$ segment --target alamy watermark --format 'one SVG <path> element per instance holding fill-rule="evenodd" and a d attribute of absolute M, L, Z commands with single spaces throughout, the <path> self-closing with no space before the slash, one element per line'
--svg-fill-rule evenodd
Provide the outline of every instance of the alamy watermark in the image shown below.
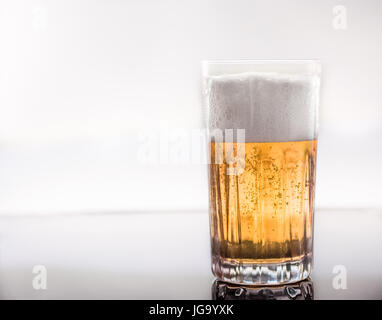
<path fill-rule="evenodd" d="M 347 8 L 343 5 L 337 5 L 332 8 L 333 16 L 332 25 L 335 30 L 347 30 L 348 26 L 347 21 Z"/>
<path fill-rule="evenodd" d="M 47 27 L 47 9 L 44 7 L 38 6 L 40 7 L 35 7 L 32 11 L 32 25 L 34 30 L 38 31 L 42 31 L 46 29 Z"/>
<path fill-rule="evenodd" d="M 35 265 L 32 270 L 32 272 L 34 275 L 32 281 L 32 285 L 33 289 L 38 290 L 46 290 L 47 288 L 47 268 L 43 265 Z"/>
<path fill-rule="evenodd" d="M 345 266 L 343 265 L 335 265 L 333 268 L 332 273 L 335 274 L 332 281 L 332 285 L 335 290 L 346 290 L 347 288 L 347 270 Z"/>
<path fill-rule="evenodd" d="M 163 165 L 172 164 L 224 164 L 227 166 L 226 175 L 238 175 L 244 172 L 245 164 L 245 129 L 215 129 L 209 131 L 205 129 L 162 129 L 160 130 L 145 130 L 139 133 L 139 145 L 137 151 L 137 159 L 140 164 L 159 164 Z"/>

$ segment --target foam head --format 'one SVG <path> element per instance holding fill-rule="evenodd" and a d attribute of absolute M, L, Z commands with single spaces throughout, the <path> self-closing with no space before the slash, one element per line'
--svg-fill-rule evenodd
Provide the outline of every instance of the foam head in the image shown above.
<path fill-rule="evenodd" d="M 216 129 L 245 129 L 245 142 L 276 142 L 310 140 L 315 139 L 317 135 L 318 97 L 319 89 L 319 77 L 314 74 L 284 73 L 269 72 L 248 72 L 244 73 L 216 75 L 206 77 L 208 126 L 211 133 Z"/>

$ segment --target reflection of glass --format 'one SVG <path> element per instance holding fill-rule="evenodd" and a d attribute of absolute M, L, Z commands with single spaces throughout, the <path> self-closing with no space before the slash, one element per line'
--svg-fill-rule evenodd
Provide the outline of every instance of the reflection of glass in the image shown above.
<path fill-rule="evenodd" d="M 312 265 L 313 214 L 317 133 L 317 117 L 320 65 L 313 61 L 238 61 L 234 62 L 205 62 L 203 66 L 205 99 L 209 145 L 209 175 L 212 260 L 212 271 L 219 279 L 235 283 L 272 285 L 295 282 L 305 279 L 310 275 Z"/>
<path fill-rule="evenodd" d="M 314 298 L 313 282 L 310 280 L 304 280 L 297 283 L 278 286 L 267 286 L 263 287 L 253 286 L 247 286 L 237 285 L 215 280 L 212 285 L 211 291 L 213 300 L 313 300 Z"/>

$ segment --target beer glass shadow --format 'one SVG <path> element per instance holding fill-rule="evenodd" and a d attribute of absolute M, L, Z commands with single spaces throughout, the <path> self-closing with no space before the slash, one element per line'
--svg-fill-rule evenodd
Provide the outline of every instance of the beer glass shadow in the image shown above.
<path fill-rule="evenodd" d="M 314 300 L 314 292 L 313 283 L 311 279 L 304 280 L 300 282 L 290 284 L 274 286 L 248 286 L 229 283 L 215 279 L 211 288 L 213 300 Z"/>

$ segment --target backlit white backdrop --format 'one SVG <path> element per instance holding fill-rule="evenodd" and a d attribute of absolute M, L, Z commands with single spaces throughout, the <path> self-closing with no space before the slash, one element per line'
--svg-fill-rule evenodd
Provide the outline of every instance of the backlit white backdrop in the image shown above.
<path fill-rule="evenodd" d="M 358 1 L 354 0 L 292 1 L 215 0 L 179 1 L 174 0 L 152 1 L 83 0 L 79 1 L 33 1 L 5 0 L 0 3 L 0 214 L 34 214 L 177 210 L 203 210 L 207 208 L 206 167 L 194 164 L 144 164 L 136 157 L 142 144 L 142 132 L 177 128 L 191 130 L 202 126 L 200 61 L 206 59 L 320 59 L 323 65 L 316 207 L 376 207 L 381 205 L 382 121 L 382 2 L 377 0 Z"/>

